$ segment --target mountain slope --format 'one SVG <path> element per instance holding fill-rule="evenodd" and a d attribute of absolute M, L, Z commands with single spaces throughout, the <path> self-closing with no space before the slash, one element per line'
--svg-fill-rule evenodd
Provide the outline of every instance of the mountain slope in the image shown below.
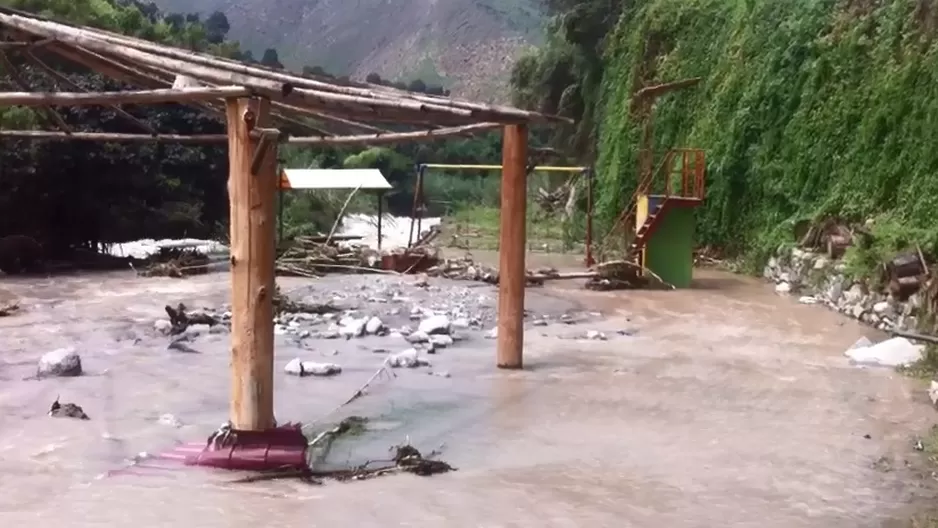
<path fill-rule="evenodd" d="M 526 47 L 540 39 L 542 19 L 538 0 L 156 0 L 155 4 L 165 11 L 209 14 L 217 10 L 226 14 L 231 27 L 228 37 L 240 41 L 243 49 L 251 49 L 257 57 L 265 48 L 275 48 L 286 67 L 321 66 L 333 73 L 362 78 L 373 72 L 390 79 L 421 78 L 429 83 L 442 83 L 458 95 L 483 99 L 502 98 L 507 94 L 507 79 L 514 60 Z"/>

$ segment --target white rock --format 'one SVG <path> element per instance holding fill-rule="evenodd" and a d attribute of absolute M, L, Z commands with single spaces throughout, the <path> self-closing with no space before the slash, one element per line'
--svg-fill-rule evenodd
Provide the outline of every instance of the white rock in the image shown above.
<path fill-rule="evenodd" d="M 158 332 L 164 335 L 169 335 L 172 328 L 172 323 L 168 320 L 163 319 L 159 319 L 154 322 L 154 329 Z"/>
<path fill-rule="evenodd" d="M 285 367 L 285 372 L 292 375 L 301 376 L 331 376 L 341 373 L 342 369 L 339 365 L 331 363 L 322 363 L 310 361 L 303 361 L 299 358 L 293 358 Z"/>
<path fill-rule="evenodd" d="M 484 337 L 487 339 L 496 339 L 498 335 L 498 327 L 495 327 L 485 333 Z"/>
<path fill-rule="evenodd" d="M 775 288 L 776 293 L 782 294 L 786 294 L 791 292 L 791 287 L 790 283 L 786 282 L 782 282 L 777 284 Z"/>
<path fill-rule="evenodd" d="M 418 327 L 418 331 L 421 331 L 427 334 L 449 334 L 451 330 L 451 323 L 448 317 L 444 315 L 435 315 L 421 321 Z"/>
<path fill-rule="evenodd" d="M 799 298 L 799 303 L 806 304 L 816 304 L 818 301 L 818 299 L 814 297 L 810 296 L 803 296 Z"/>
<path fill-rule="evenodd" d="M 877 314 L 886 314 L 891 312 L 891 304 L 887 301 L 882 301 L 874 304 L 873 308 L 873 312 Z"/>
<path fill-rule="evenodd" d="M 82 374 L 82 366 L 80 357 L 77 353 L 74 348 L 69 347 L 58 349 L 43 355 L 38 362 L 37 376 L 41 377 L 48 376 L 58 376 L 65 377 L 78 376 Z"/>
<path fill-rule="evenodd" d="M 371 317 L 365 325 L 365 332 L 369 334 L 374 335 L 386 329 L 385 325 L 381 319 L 377 317 Z"/>
<path fill-rule="evenodd" d="M 850 348 L 849 346 L 848 350 L 851 350 L 873 346 L 874 343 L 869 339 L 865 335 L 857 340 Z"/>
<path fill-rule="evenodd" d="M 861 319 L 865 311 L 863 304 L 855 304 L 851 310 L 851 315 L 857 319 Z"/>
<path fill-rule="evenodd" d="M 417 349 L 409 349 L 402 352 L 389 356 L 386 361 L 388 366 L 395 368 L 415 368 L 423 366 L 430 366 L 430 362 L 419 356 Z"/>
<path fill-rule="evenodd" d="M 813 269 L 816 270 L 822 270 L 826 268 L 829 263 L 828 258 L 821 256 L 814 262 Z"/>
<path fill-rule="evenodd" d="M 288 333 L 288 329 L 284 326 L 280 324 L 276 324 L 274 328 L 274 334 L 277 335 L 285 335 Z"/>
<path fill-rule="evenodd" d="M 924 351 L 924 346 L 914 344 L 902 337 L 897 337 L 869 346 L 849 349 L 844 353 L 854 364 L 861 365 L 898 367 L 908 365 L 921 359 Z"/>
<path fill-rule="evenodd" d="M 586 333 L 586 338 L 592 340 L 601 340 L 605 341 L 607 338 L 604 333 L 595 330 L 591 330 Z"/>
<path fill-rule="evenodd" d="M 431 344 L 435 347 L 445 348 L 453 344 L 454 340 L 451 336 L 443 334 L 435 334 L 429 336 L 429 340 Z"/>
<path fill-rule="evenodd" d="M 930 399 L 934 405 L 938 405 L 938 381 L 932 380 L 929 387 L 928 392 Z"/>
<path fill-rule="evenodd" d="M 352 319 L 354 320 L 349 321 L 339 329 L 340 335 L 347 338 L 360 337 L 364 335 L 367 321 L 362 319 L 358 320 Z"/>
<path fill-rule="evenodd" d="M 405 339 L 410 343 L 414 344 L 425 343 L 430 341 L 430 336 L 425 332 L 419 330 L 417 331 L 406 335 Z"/>
<path fill-rule="evenodd" d="M 854 304 L 860 302 L 864 295 L 863 290 L 860 284 L 853 284 L 844 294 L 844 303 L 849 305 Z"/>

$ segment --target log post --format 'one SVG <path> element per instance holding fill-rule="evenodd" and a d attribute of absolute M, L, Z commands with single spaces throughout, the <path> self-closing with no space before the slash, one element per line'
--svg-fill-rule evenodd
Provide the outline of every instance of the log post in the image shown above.
<path fill-rule="evenodd" d="M 272 299 L 275 287 L 274 276 L 276 226 L 276 194 L 278 189 L 276 143 L 258 166 L 256 175 L 251 174 L 252 160 L 258 141 L 251 137 L 251 129 L 263 124 L 269 114 L 269 100 L 239 98 L 226 100 L 226 110 L 229 150 L 230 245 L 232 304 L 230 420 L 234 428 L 246 430 L 265 430 L 275 426 L 273 410 L 273 360 L 274 344 Z"/>
<path fill-rule="evenodd" d="M 501 213 L 499 250 L 500 258 L 498 317 L 497 364 L 498 368 L 519 369 L 523 367 L 523 324 L 526 275 L 525 254 L 526 241 L 527 147 L 527 127 L 523 125 L 509 125 L 504 128 L 501 191 Z"/>

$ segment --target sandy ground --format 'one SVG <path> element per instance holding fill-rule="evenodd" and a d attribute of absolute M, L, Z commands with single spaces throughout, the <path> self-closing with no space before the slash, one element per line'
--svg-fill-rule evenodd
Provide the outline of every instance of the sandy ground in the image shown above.
<path fill-rule="evenodd" d="M 934 495 L 919 476 L 920 461 L 910 439 L 936 421 L 919 384 L 888 370 L 849 367 L 841 352 L 862 334 L 877 335 L 820 308 L 777 297 L 764 285 L 735 276 L 702 272 L 695 289 L 675 292 L 584 293 L 571 283 L 528 291 L 527 307 L 537 314 L 602 312 L 603 318 L 572 325 L 531 326 L 526 333 L 526 371 L 511 372 L 494 369 L 494 342 L 470 331 L 466 340 L 434 356 L 432 368 L 401 371 L 333 418 L 354 414 L 371 417 L 374 430 L 352 443 L 337 445 L 330 462 L 337 464 L 386 457 L 388 447 L 408 439 L 423 451 L 439 448 L 459 472 L 430 478 L 407 476 L 313 487 L 291 482 L 231 484 L 232 475 L 196 469 L 95 478 L 139 452 L 165 450 L 176 442 L 200 441 L 226 417 L 228 389 L 227 335 L 205 335 L 191 344 L 203 354 L 182 355 L 166 349 L 167 339 L 154 333 L 153 324 L 167 301 L 216 306 L 226 301 L 227 275 L 219 274 L 181 280 L 136 278 L 124 273 L 30 281 L 9 280 L 1 286 L 23 298 L 26 312 L 0 321 L 0 524 L 38 523 L 48 527 L 134 526 L 145 528 L 191 523 L 200 527 L 313 526 L 482 526 L 857 527 L 890 526 Z M 406 344 L 375 337 L 345 341 L 310 339 L 303 343 L 277 336 L 277 410 L 279 420 L 312 420 L 327 414 L 374 372 L 384 358 L 374 348 L 406 349 Z M 373 288 L 399 291 L 427 305 L 465 302 L 466 298 L 495 297 L 489 286 L 433 280 L 429 297 L 418 298 L 410 278 L 333 277 L 316 282 L 281 279 L 282 288 L 322 298 L 335 293 L 367 312 L 385 315 L 390 305 L 367 301 Z M 81 351 L 87 375 L 72 379 L 27 380 L 40 354 L 67 344 Z M 332 379 L 287 377 L 282 366 L 296 355 L 342 364 L 345 372 Z M 92 418 L 88 423 L 45 416 L 55 396 L 81 404 Z M 589 329 L 607 333 L 607 342 L 576 339 Z M 170 412 L 183 423 L 177 429 L 158 420 Z M 427 375 L 445 370 L 450 378 Z"/>

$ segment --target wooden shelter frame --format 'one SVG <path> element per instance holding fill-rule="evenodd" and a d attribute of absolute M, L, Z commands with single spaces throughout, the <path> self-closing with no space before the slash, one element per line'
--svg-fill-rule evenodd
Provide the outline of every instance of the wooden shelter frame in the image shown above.
<path fill-rule="evenodd" d="M 335 84 L 328 79 L 298 75 L 124 36 L 113 32 L 61 23 L 42 16 L 0 7 L 0 65 L 21 91 L 0 93 L 0 107 L 25 106 L 39 109 L 60 130 L 0 130 L 0 137 L 125 142 L 227 143 L 229 156 L 230 248 L 232 305 L 230 423 L 235 429 L 261 431 L 274 427 L 273 378 L 274 337 L 273 324 L 274 263 L 276 238 L 277 148 L 280 144 L 315 145 L 360 145 L 432 140 L 452 136 L 461 136 L 503 128 L 503 156 L 497 364 L 500 368 L 522 368 L 525 256 L 526 165 L 528 161 L 528 127 L 532 124 L 562 123 L 570 120 L 509 107 L 415 93 L 367 84 Z M 120 108 L 122 104 L 180 103 L 210 112 L 225 121 L 228 134 L 189 136 L 162 134 Z M 53 106 L 107 105 L 142 131 L 138 134 L 73 131 Z M 34 52 L 38 49 L 111 78 L 143 89 L 108 92 L 87 92 L 44 63 Z M 14 53 L 73 92 L 31 92 L 6 54 Z M 277 126 L 288 126 L 305 131 L 309 135 L 290 137 Z M 382 123 L 411 128 L 405 131 L 380 128 Z"/>

